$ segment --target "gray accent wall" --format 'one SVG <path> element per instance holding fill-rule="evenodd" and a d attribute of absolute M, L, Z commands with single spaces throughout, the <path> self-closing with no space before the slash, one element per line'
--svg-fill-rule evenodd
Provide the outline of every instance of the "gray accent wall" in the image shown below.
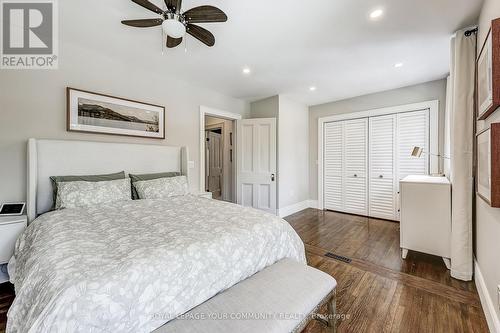
<path fill-rule="evenodd" d="M 199 132 L 200 104 L 248 116 L 249 110 L 249 103 L 185 82 L 181 78 L 167 77 L 141 66 L 141 61 L 132 62 L 123 62 L 120 57 L 114 58 L 108 57 L 98 50 L 67 42 L 60 42 L 60 64 L 58 70 L 1 70 L 0 78 L 0 202 L 15 201 L 26 201 L 26 144 L 29 137 L 39 138 L 137 143 L 157 145 L 187 146 L 190 151 L 190 160 L 195 161 L 195 169 L 191 170 L 191 189 L 199 191 Z M 68 86 L 165 106 L 166 110 L 166 140 L 146 139 L 118 136 L 66 132 L 66 93 L 64 89 Z M 166 57 L 165 66 L 169 65 Z"/>
<path fill-rule="evenodd" d="M 500 284 L 500 261 L 499 257 L 500 251 L 500 208 L 492 208 L 480 198 L 476 196 L 475 254 L 478 265 L 484 279 L 489 296 L 492 301 L 497 320 L 500 318 L 500 303 L 497 288 Z M 500 0 L 485 0 L 480 16 L 479 23 L 478 44 L 479 49 L 483 44 L 493 19 L 500 17 Z M 500 110 L 498 110 L 485 121 L 478 121 L 478 131 L 488 127 L 494 122 L 500 122 Z"/>
<path fill-rule="evenodd" d="M 444 119 L 446 100 L 446 79 L 439 80 L 411 86 L 377 93 L 361 96 L 339 101 L 309 107 L 309 195 L 311 200 L 318 200 L 318 167 L 317 163 L 318 157 L 318 119 L 322 117 L 355 112 L 395 106 L 415 103 L 432 100 L 439 100 L 440 104 L 439 109 L 439 148 L 441 153 L 443 147 Z"/>
<path fill-rule="evenodd" d="M 279 118 L 279 96 L 277 95 L 271 97 L 256 101 L 250 103 L 250 110 L 251 118 Z"/>

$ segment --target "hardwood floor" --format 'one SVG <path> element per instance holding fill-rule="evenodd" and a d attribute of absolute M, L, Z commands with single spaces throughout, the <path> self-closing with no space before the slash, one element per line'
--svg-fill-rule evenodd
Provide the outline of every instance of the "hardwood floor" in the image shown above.
<path fill-rule="evenodd" d="M 332 275 L 338 281 L 337 298 L 338 313 L 344 317 L 338 322 L 338 332 L 489 332 L 474 283 L 452 279 L 441 258 L 410 251 L 406 260 L 401 260 L 399 245 L 399 223 L 338 213 L 307 209 L 286 218 L 298 233 L 306 245 L 306 250 L 309 264 Z M 351 258 L 351 263 L 346 263 L 324 256 L 327 251 Z M 308 333 L 327 331 L 319 324 L 313 323 L 304 331 Z"/>
<path fill-rule="evenodd" d="M 5 331 L 6 319 L 7 312 L 14 299 L 14 293 L 13 286 L 9 283 L 2 283 L 4 284 L 0 284 L 0 332 L 4 332 Z"/>
<path fill-rule="evenodd" d="M 474 283 L 459 281 L 451 278 L 449 272 L 440 258 L 410 251 L 407 260 L 401 260 L 399 246 L 399 223 L 331 212 L 308 209 L 286 218 L 298 233 L 306 245 L 307 256 L 309 264 L 332 275 L 338 281 L 337 296 L 337 313 L 344 317 L 338 322 L 338 332 L 477 332 L 489 332 Z M 0 289 L 0 332 L 5 331 L 6 313 L 13 299 L 13 288 L 8 284 L 1 284 Z M 327 251 L 353 259 L 349 264 L 323 256 Z M 306 328 L 305 333 L 327 332 L 320 324 L 314 322 Z"/>

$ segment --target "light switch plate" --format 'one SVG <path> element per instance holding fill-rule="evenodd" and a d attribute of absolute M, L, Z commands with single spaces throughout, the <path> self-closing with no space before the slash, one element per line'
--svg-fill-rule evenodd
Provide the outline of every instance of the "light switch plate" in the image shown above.
<path fill-rule="evenodd" d="M 188 161 L 188 168 L 190 169 L 194 169 L 195 167 L 195 162 L 193 161 Z"/>

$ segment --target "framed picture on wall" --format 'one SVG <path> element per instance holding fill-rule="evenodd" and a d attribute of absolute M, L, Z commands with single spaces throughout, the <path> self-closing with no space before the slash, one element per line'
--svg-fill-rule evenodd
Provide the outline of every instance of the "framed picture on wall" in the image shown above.
<path fill-rule="evenodd" d="M 493 123 L 490 128 L 485 129 L 477 134 L 477 168 L 476 183 L 477 195 L 491 206 L 494 207 L 500 207 L 500 123 Z"/>
<path fill-rule="evenodd" d="M 484 200 L 489 203 L 491 202 L 491 140 L 490 142 L 491 133 L 490 129 L 486 129 L 477 135 L 477 155 L 477 194 Z"/>
<path fill-rule="evenodd" d="M 130 136 L 161 139 L 165 139 L 165 107 L 131 100 L 72 88 L 67 88 L 67 131 L 109 134 Z"/>
<path fill-rule="evenodd" d="M 482 47 L 476 63 L 477 80 L 476 85 L 477 95 L 478 120 L 483 120 L 485 119 L 500 107 L 500 19 L 492 20 L 492 26 Z"/>

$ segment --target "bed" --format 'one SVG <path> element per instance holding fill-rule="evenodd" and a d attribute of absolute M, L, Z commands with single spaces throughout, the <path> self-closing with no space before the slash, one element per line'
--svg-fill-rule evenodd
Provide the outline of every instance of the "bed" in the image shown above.
<path fill-rule="evenodd" d="M 9 271 L 16 290 L 16 298 L 8 313 L 7 332 L 150 332 L 228 288 L 284 258 L 289 258 L 305 264 L 304 246 L 299 237 L 286 221 L 265 212 L 191 195 L 179 196 L 163 200 L 140 200 L 109 203 L 96 207 L 75 208 L 50 211 L 52 204 L 50 175 L 110 173 L 119 170 L 146 173 L 172 171 L 189 176 L 187 148 L 175 147 L 72 141 L 38 140 L 31 139 L 28 144 L 28 216 L 31 223 L 16 243 L 15 253 L 9 264 Z"/>

